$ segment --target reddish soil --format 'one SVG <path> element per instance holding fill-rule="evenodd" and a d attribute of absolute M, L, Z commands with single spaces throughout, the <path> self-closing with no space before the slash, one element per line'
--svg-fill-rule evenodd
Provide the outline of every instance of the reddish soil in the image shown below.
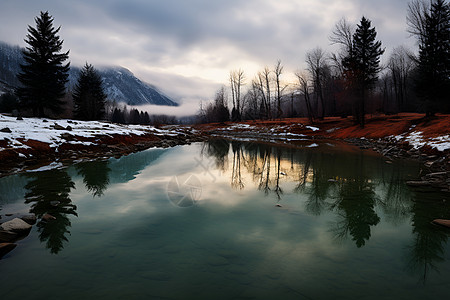
<path fill-rule="evenodd" d="M 437 114 L 433 119 L 425 119 L 424 114 L 410 113 L 403 113 L 395 115 L 370 115 L 366 116 L 366 125 L 363 129 L 359 125 L 355 125 L 352 118 L 329 117 L 315 122 L 312 125 L 307 118 L 292 118 L 280 120 L 263 121 L 259 120 L 241 122 L 247 124 L 258 127 L 290 126 L 290 132 L 314 136 L 320 136 L 326 138 L 342 139 L 363 137 L 371 139 L 375 139 L 387 137 L 393 135 L 398 135 L 409 131 L 412 126 L 415 125 L 414 131 L 422 131 L 425 138 L 429 138 L 444 135 L 450 134 L 450 115 Z M 196 129 L 202 130 L 206 132 L 225 128 L 234 123 L 229 122 L 225 123 L 219 123 L 196 125 Z M 321 130 L 313 132 L 301 125 L 317 126 Z M 239 129 L 243 131 L 246 129 Z"/>

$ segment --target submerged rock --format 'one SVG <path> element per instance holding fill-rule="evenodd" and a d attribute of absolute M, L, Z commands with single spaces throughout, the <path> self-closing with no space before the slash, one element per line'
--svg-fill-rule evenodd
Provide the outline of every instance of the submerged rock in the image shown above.
<path fill-rule="evenodd" d="M 450 220 L 442 219 L 436 219 L 432 221 L 432 223 L 443 226 L 449 228 L 450 228 Z"/>
<path fill-rule="evenodd" d="M 42 220 L 47 221 L 55 220 L 57 218 L 49 214 L 45 214 L 42 218 Z"/>
<path fill-rule="evenodd" d="M 0 243 L 0 259 L 14 249 L 17 245 L 13 243 Z"/>
<path fill-rule="evenodd" d="M 35 215 L 33 214 L 26 214 L 28 215 L 24 215 L 20 216 L 20 220 L 21 219 L 30 225 L 34 225 L 36 223 L 37 219 Z"/>
<path fill-rule="evenodd" d="M 8 231 L 16 233 L 21 233 L 28 232 L 32 227 L 32 226 L 23 220 L 18 218 L 14 218 L 13 220 L 9 221 L 6 222 L 0 225 L 0 229 L 6 231 Z"/>
<path fill-rule="evenodd" d="M 0 242 L 10 242 L 16 240 L 18 236 L 18 234 L 10 231 L 1 230 L 0 228 Z"/>

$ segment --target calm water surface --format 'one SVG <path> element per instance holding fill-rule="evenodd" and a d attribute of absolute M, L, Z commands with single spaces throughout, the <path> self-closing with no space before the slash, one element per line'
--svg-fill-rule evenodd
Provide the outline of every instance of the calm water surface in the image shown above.
<path fill-rule="evenodd" d="M 152 149 L 119 159 L 78 164 L 65 169 L 30 173 L 0 179 L 0 213 L 4 221 L 7 213 L 34 212 L 39 218 L 47 213 L 56 217 L 55 221 L 37 223 L 27 238 L 17 242 L 18 246 L 0 261 L 0 299 L 378 299 L 422 299 L 447 298 L 450 292 L 450 231 L 431 225 L 430 221 L 436 218 L 450 218 L 450 200 L 448 195 L 428 190 L 413 190 L 404 185 L 405 180 L 417 178 L 420 171 L 419 165 L 403 161 L 388 164 L 382 157 L 341 145 L 305 142 L 292 147 L 214 140 L 209 143 L 175 147 L 171 149 Z"/>

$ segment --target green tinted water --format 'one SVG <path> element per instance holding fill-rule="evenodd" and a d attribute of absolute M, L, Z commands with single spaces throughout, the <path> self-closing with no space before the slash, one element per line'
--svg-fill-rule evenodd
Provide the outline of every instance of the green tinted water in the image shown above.
<path fill-rule="evenodd" d="M 217 140 L 208 143 L 177 147 L 170 149 L 154 149 L 103 162 L 82 163 L 66 169 L 30 173 L 0 179 L 0 213 L 5 221 L 5 214 L 31 211 L 40 217 L 47 213 L 57 217 L 54 221 L 38 222 L 26 238 L 17 242 L 18 246 L 0 261 L 0 299 L 428 299 L 447 297 L 450 291 L 450 261 L 449 231 L 429 224 L 434 218 L 450 218 L 450 200 L 447 195 L 434 192 L 411 190 L 404 184 L 405 180 L 417 178 L 420 170 L 416 164 L 400 161 L 388 165 L 382 157 L 352 149 L 344 151 L 340 145 L 307 143 L 294 148 Z"/>

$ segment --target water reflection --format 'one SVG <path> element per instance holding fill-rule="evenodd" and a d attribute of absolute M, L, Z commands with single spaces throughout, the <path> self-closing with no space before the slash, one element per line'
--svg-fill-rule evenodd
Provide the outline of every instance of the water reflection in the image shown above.
<path fill-rule="evenodd" d="M 430 223 L 430 218 L 446 218 L 450 215 L 449 206 L 444 203 L 442 208 L 422 200 L 423 196 L 409 189 L 405 184 L 406 178 L 417 176 L 418 168 L 406 165 L 401 162 L 396 165 L 385 164 L 381 157 L 372 157 L 359 152 L 340 152 L 323 149 L 317 151 L 304 146 L 283 148 L 268 144 L 232 141 L 231 145 L 232 151 L 231 175 L 230 182 L 232 188 L 241 190 L 246 187 L 245 180 L 251 179 L 256 187 L 268 196 L 274 195 L 277 203 L 281 201 L 284 193 L 307 195 L 304 206 L 306 212 L 317 217 L 327 212 L 334 214 L 334 221 L 330 222 L 330 231 L 337 242 L 341 243 L 350 239 L 358 249 L 367 245 L 372 235 L 372 230 L 381 222 L 381 212 L 387 222 L 395 226 L 411 220 L 414 239 L 408 249 L 407 269 L 419 275 L 424 282 L 430 270 L 436 270 L 439 263 L 445 260 L 445 247 L 448 237 L 448 231 L 436 230 Z M 228 170 L 227 155 L 230 143 L 224 140 L 216 140 L 206 144 L 207 154 L 216 159 L 216 166 L 224 172 Z M 435 211 L 430 211 L 430 207 L 434 207 Z M 295 181 L 295 185 L 288 184 Z"/>
<path fill-rule="evenodd" d="M 109 174 L 111 170 L 108 165 L 110 163 L 107 161 L 98 161 L 94 162 L 86 162 L 77 164 L 75 167 L 79 175 L 83 176 L 83 181 L 89 193 L 90 193 L 95 197 L 99 197 L 103 195 L 107 188 L 110 182 L 109 178 Z"/>
<path fill-rule="evenodd" d="M 74 183 L 66 170 L 53 170 L 44 172 L 30 173 L 25 175 L 30 181 L 24 186 L 28 190 L 25 195 L 25 202 L 31 205 L 30 212 L 35 214 L 40 221 L 37 224 L 39 235 L 41 242 L 45 242 L 47 247 L 51 253 L 56 254 L 64 248 L 63 243 L 68 241 L 67 237 L 70 233 L 69 229 L 71 226 L 69 215 L 77 216 L 76 210 L 77 208 L 72 202 L 69 196 L 70 192 L 74 187 Z"/>
<path fill-rule="evenodd" d="M 420 193 L 414 195 L 414 199 L 411 212 L 412 214 L 411 219 L 413 236 L 413 240 L 407 248 L 407 256 L 408 258 L 407 269 L 419 275 L 422 282 L 425 283 L 431 270 L 438 271 L 438 264 L 445 261 L 445 247 L 447 243 L 449 235 L 448 230 L 438 228 L 430 223 L 430 208 L 432 214 L 438 218 L 444 218 L 449 216 L 450 212 L 449 207 L 442 201 L 440 206 L 433 203 L 436 199 L 429 198 L 426 194 Z"/>
<path fill-rule="evenodd" d="M 448 231 L 440 230 L 429 224 L 433 218 L 448 218 L 450 211 L 448 202 L 435 203 L 432 193 L 420 193 L 409 189 L 404 183 L 408 176 L 416 177 L 419 169 L 415 166 L 400 162 L 389 165 L 380 157 L 367 155 L 357 150 L 322 145 L 318 148 L 308 148 L 308 144 L 290 145 L 285 147 L 269 144 L 229 141 L 217 139 L 201 145 L 200 153 L 213 163 L 195 166 L 199 144 L 167 150 L 154 149 L 107 161 L 82 163 L 64 170 L 55 170 L 24 175 L 15 183 L 22 186 L 10 190 L 8 198 L 23 199 L 19 192 L 25 187 L 25 199 L 40 221 L 37 226 L 40 239 L 52 253 L 59 253 L 68 242 L 72 222 L 77 222 L 72 231 L 83 229 L 88 234 L 97 234 L 100 254 L 94 259 L 100 261 L 104 253 L 100 241 L 104 238 L 107 251 L 113 251 L 105 258 L 120 258 L 128 264 L 131 256 L 138 262 L 149 260 L 148 248 L 152 249 L 152 257 L 162 269 L 168 267 L 179 268 L 168 263 L 174 259 L 183 260 L 178 244 L 186 245 L 195 244 L 195 255 L 205 250 L 212 253 L 227 246 L 236 253 L 228 257 L 246 256 L 241 269 L 250 269 L 258 264 L 265 251 L 276 253 L 274 267 L 283 261 L 281 253 L 291 254 L 288 265 L 301 262 L 305 255 L 313 251 L 319 266 L 323 257 L 334 267 L 359 266 L 360 261 L 345 256 L 361 256 L 360 260 L 369 258 L 366 266 L 377 262 L 379 251 L 383 252 L 390 238 L 399 241 L 399 250 L 392 254 L 392 260 L 398 260 L 399 252 L 404 260 L 398 269 L 406 269 L 424 282 L 441 267 L 446 258 Z M 215 177 L 204 185 L 206 195 L 214 195 L 195 208 L 179 211 L 166 200 L 167 179 L 180 172 L 197 173 L 201 179 L 206 167 L 212 175 L 219 170 L 224 177 Z M 121 236 L 119 243 L 111 237 L 122 230 L 116 230 L 116 219 L 127 229 L 130 222 L 131 229 Z M 70 255 L 86 236 L 74 234 L 71 249 L 64 250 Z M 217 258 L 210 264 L 234 268 L 233 264 Z M 230 246 L 234 232 L 239 232 L 239 246 Z M 142 252 L 146 259 L 128 254 L 134 251 Z M 283 208 L 266 206 L 269 200 Z M 45 214 L 55 216 L 55 220 L 45 220 Z M 161 257 L 168 260 L 167 264 L 161 264 Z M 124 246 L 122 250 L 116 250 L 117 244 Z M 168 157 L 164 156 L 165 151 L 173 152 Z M 291 274 L 302 273 L 300 268 Z M 327 257 L 325 249 L 333 253 Z M 0 178 L 0 188 L 5 185 Z M 246 255 L 245 246 L 251 254 Z M 215 224 L 220 230 L 211 228 Z M 337 244 L 328 243 L 332 239 Z"/>

